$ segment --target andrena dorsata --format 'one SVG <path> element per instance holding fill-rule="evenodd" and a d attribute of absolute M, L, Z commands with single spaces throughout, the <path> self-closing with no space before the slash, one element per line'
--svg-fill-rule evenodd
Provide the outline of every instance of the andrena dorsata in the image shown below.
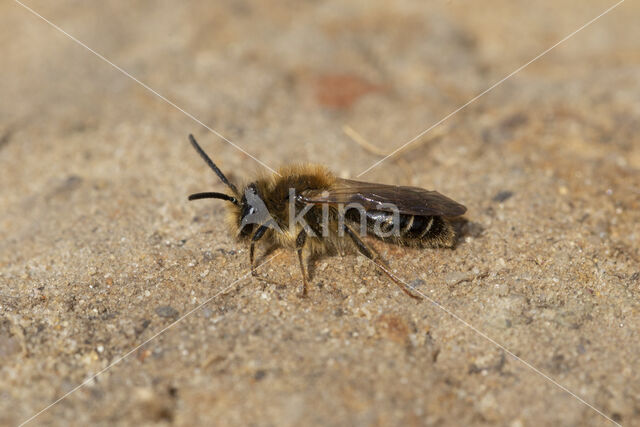
<path fill-rule="evenodd" d="M 212 192 L 195 193 L 189 196 L 189 200 L 212 198 L 221 199 L 230 202 L 229 224 L 239 239 L 249 242 L 251 272 L 257 277 L 253 260 L 256 242 L 263 241 L 297 251 L 303 282 L 302 296 L 306 296 L 308 286 L 303 255 L 304 248 L 316 253 L 330 251 L 343 253 L 346 248 L 353 247 L 372 261 L 411 297 L 420 299 L 394 276 L 378 253 L 361 238 L 367 234 L 393 244 L 414 247 L 453 247 L 455 240 L 455 233 L 447 218 L 463 215 L 467 210 L 464 206 L 437 192 L 415 187 L 387 185 L 338 178 L 324 167 L 317 165 L 299 165 L 282 167 L 277 174 L 261 177 L 243 187 L 240 191 L 226 177 L 199 145 L 193 136 L 189 135 L 190 142 L 207 164 L 230 190 L 231 194 Z"/>

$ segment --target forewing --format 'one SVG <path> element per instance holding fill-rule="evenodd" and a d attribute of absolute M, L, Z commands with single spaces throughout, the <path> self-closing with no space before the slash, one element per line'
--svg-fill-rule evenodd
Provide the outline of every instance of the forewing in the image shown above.
<path fill-rule="evenodd" d="M 342 179 L 337 179 L 334 185 L 328 190 L 306 190 L 297 198 L 304 202 L 318 204 L 342 204 L 346 205 L 352 203 L 362 205 L 365 210 L 377 210 L 390 211 L 393 209 L 383 204 L 392 204 L 397 207 L 400 213 L 427 216 L 431 215 L 458 216 L 466 213 L 466 207 L 435 191 L 431 191 L 416 187 L 387 185 Z"/>

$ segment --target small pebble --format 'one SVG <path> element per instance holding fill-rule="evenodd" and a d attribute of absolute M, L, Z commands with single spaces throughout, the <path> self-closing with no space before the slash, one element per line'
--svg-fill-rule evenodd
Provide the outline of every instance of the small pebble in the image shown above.
<path fill-rule="evenodd" d="M 514 193 L 510 191 L 500 191 L 493 197 L 493 201 L 501 203 L 512 197 Z"/>
<path fill-rule="evenodd" d="M 170 306 L 159 306 L 155 309 L 155 313 L 159 316 L 161 317 L 170 318 L 177 317 L 179 313 L 177 310 Z"/>

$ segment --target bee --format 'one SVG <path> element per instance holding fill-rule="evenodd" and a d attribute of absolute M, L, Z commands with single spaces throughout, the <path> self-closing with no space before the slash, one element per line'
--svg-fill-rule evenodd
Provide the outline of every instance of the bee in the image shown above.
<path fill-rule="evenodd" d="M 339 178 L 323 166 L 306 164 L 282 167 L 276 174 L 262 176 L 242 187 L 241 191 L 228 179 L 200 146 L 193 136 L 189 135 L 190 143 L 206 163 L 229 189 L 231 194 L 212 192 L 192 193 L 187 200 L 194 200 L 211 198 L 224 200 L 230 203 L 229 224 L 238 239 L 249 243 L 249 256 L 252 275 L 257 276 L 254 261 L 255 245 L 262 240 L 277 246 L 296 250 L 302 275 L 302 297 L 307 295 L 308 283 L 302 251 L 306 248 L 312 253 L 338 252 L 344 254 L 346 249 L 354 248 L 370 260 L 410 297 L 420 299 L 392 274 L 385 260 L 360 237 L 368 233 L 385 242 L 408 247 L 454 247 L 455 233 L 447 218 L 459 216 L 466 212 L 466 207 L 437 192 L 414 187 L 378 184 Z"/>

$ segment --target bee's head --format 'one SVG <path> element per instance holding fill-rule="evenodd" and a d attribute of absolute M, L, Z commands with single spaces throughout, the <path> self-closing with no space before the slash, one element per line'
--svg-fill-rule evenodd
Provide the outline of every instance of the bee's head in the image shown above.
<path fill-rule="evenodd" d="M 208 198 L 215 198 L 225 200 L 233 203 L 238 214 L 237 224 L 240 237 L 247 237 L 252 235 L 255 229 L 261 226 L 266 226 L 279 230 L 279 228 L 275 221 L 271 217 L 256 183 L 252 183 L 244 188 L 242 194 L 239 193 L 235 185 L 231 183 L 198 144 L 192 135 L 189 135 L 189 139 L 192 145 L 209 166 L 213 170 L 223 183 L 229 187 L 233 195 L 215 192 L 206 192 L 193 194 L 189 196 L 189 200 L 194 200 Z"/>
<path fill-rule="evenodd" d="M 268 209 L 256 184 L 252 183 L 244 188 L 242 197 L 239 203 L 240 213 L 238 220 L 238 226 L 240 237 L 247 237 L 251 235 L 258 226 L 269 224 L 273 222 Z"/>

